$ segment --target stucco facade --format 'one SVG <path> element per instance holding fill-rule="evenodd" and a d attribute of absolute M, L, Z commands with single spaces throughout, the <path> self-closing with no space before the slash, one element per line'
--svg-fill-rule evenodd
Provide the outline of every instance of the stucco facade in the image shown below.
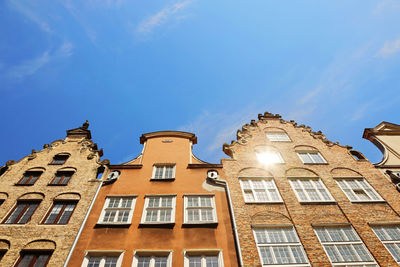
<path fill-rule="evenodd" d="M 397 266 L 395 256 L 399 261 L 400 253 L 391 255 L 387 248 L 400 241 L 393 237 L 386 237 L 385 246 L 375 233 L 381 233 L 383 237 L 391 230 L 400 234 L 400 209 L 399 196 L 392 183 L 376 168 L 358 152 L 349 147 L 328 141 L 321 132 L 314 132 L 309 126 L 299 125 L 293 121 L 285 121 L 278 115 L 267 113 L 258 115 L 259 120 L 245 125 L 237 134 L 237 139 L 230 144 L 224 144 L 224 151 L 231 159 L 222 159 L 223 169 L 221 178 L 227 180 L 231 191 L 233 207 L 244 266 Z"/>
<path fill-rule="evenodd" d="M 144 149 L 137 158 L 120 165 L 110 165 L 110 172 L 97 197 L 68 266 L 87 266 L 93 264 L 116 266 L 187 266 L 189 261 L 197 260 L 202 267 L 211 262 L 219 266 L 238 266 L 235 243 L 224 183 L 218 183 L 215 171 L 220 172 L 222 165 L 212 164 L 197 159 L 192 153 L 192 147 L 197 141 L 196 135 L 190 133 L 169 131 L 144 134 L 140 139 Z"/>
<path fill-rule="evenodd" d="M 372 142 L 382 153 L 382 160 L 374 165 L 378 169 L 388 178 L 395 184 L 400 184 L 400 125 L 383 121 L 379 124 L 373 128 L 366 128 L 362 137 Z M 398 186 L 398 190 L 400 190 L 400 186 Z"/>
<path fill-rule="evenodd" d="M 91 202 L 100 183 L 96 178 L 97 172 L 104 166 L 100 161 L 101 152 L 91 140 L 91 136 L 87 122 L 81 127 L 67 131 L 67 138 L 44 145 L 42 150 L 36 151 L 16 162 L 11 160 L 7 162 L 6 166 L 1 167 L 0 188 L 0 251 L 3 257 L 0 257 L 0 266 L 33 266 L 28 264 L 36 264 L 35 266 L 42 266 L 47 263 L 47 266 L 63 266 Z"/>

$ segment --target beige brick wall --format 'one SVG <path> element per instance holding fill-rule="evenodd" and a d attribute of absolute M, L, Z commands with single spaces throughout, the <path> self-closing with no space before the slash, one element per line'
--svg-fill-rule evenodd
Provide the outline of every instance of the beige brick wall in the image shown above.
<path fill-rule="evenodd" d="M 33 249 L 38 248 L 38 244 L 27 244 L 36 240 L 46 240 L 52 242 L 43 242 L 39 244 L 39 248 L 51 248 L 51 243 L 55 249 L 47 266 L 62 266 L 86 214 L 89 206 L 99 184 L 96 175 L 99 164 L 99 154 L 91 148 L 92 141 L 84 138 L 68 138 L 64 140 L 57 140 L 42 150 L 29 155 L 12 165 L 8 169 L 0 178 L 0 192 L 8 196 L 0 207 L 0 222 L 2 222 L 16 204 L 18 198 L 27 193 L 38 193 L 45 196 L 29 221 L 25 224 L 0 224 L 0 240 L 8 240 L 10 247 L 0 262 L 0 266 L 13 266 L 17 260 L 22 249 L 27 248 Z M 41 223 L 51 207 L 55 198 L 62 193 L 79 193 L 80 199 L 67 225 L 45 225 Z M 48 186 L 57 171 L 65 167 L 71 167 L 76 169 L 67 186 Z M 14 185 L 22 178 L 25 171 L 37 167 L 46 169 L 33 186 L 18 186 Z M 64 165 L 50 165 L 52 158 L 59 153 L 69 153 L 70 156 Z"/>
<path fill-rule="evenodd" d="M 261 266 L 261 265 L 252 231 L 251 224 L 293 224 L 304 247 L 309 260 L 312 266 L 330 266 L 329 260 L 315 234 L 312 225 L 317 224 L 350 223 L 359 235 L 380 266 L 398 266 L 394 260 L 373 232 L 369 224 L 379 222 L 400 221 L 399 212 L 399 194 L 391 183 L 368 161 L 358 161 L 350 155 L 347 148 L 330 142 L 320 133 L 312 132 L 311 128 L 282 120 L 279 116 L 273 116 L 268 114 L 260 116 L 260 120 L 244 126 L 238 134 L 238 140 L 229 145 L 224 145 L 224 151 L 233 158 L 222 160 L 223 166 L 222 178 L 227 180 L 230 187 L 244 266 Z M 276 204 L 245 204 L 238 177 L 242 176 L 259 176 L 261 171 L 266 176 L 273 176 L 284 203 Z M 336 201 L 330 204 L 300 204 L 288 181 L 288 176 L 306 176 L 313 173 L 320 178 Z M 351 203 L 335 181 L 333 176 L 352 176 L 357 173 L 364 177 L 386 202 L 380 203 Z M 285 163 L 266 166 L 259 163 L 256 158 L 255 148 L 261 145 L 272 146 L 281 153 Z M 323 165 L 309 164 L 303 164 L 296 152 L 296 146 L 311 146 L 318 150 L 328 163 Z M 270 142 L 265 133 L 269 129 L 283 129 L 291 139 L 291 142 Z"/>

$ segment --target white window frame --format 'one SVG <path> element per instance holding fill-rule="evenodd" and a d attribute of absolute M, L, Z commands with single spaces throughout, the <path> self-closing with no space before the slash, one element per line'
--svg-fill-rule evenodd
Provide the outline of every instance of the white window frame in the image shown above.
<path fill-rule="evenodd" d="M 104 267 L 106 260 L 107 257 L 118 257 L 116 266 L 119 267 L 122 265 L 123 258 L 125 251 L 106 250 L 102 251 L 92 250 L 88 251 L 87 252 L 82 263 L 81 267 L 87 267 L 89 263 L 90 258 L 101 258 L 99 267 Z"/>
<path fill-rule="evenodd" d="M 274 177 L 260 177 L 254 176 L 256 177 L 239 177 L 241 188 L 245 203 L 281 203 L 283 202 L 282 198 L 273 178 Z M 259 188 L 255 188 L 253 184 L 253 181 L 262 181 L 264 193 L 265 191 L 270 200 L 266 201 L 258 200 L 257 194 L 255 193 L 258 189 L 259 191 L 263 190 Z M 253 195 L 254 201 L 247 200 L 245 191 L 250 191 Z M 272 197 L 270 192 L 271 190 L 275 191 L 279 199 L 277 200 L 272 200 Z M 244 188 L 243 183 L 244 180 L 250 181 L 250 188 Z M 272 183 L 273 188 L 268 188 L 268 187 L 265 181 L 271 181 Z"/>
<path fill-rule="evenodd" d="M 103 206 L 99 219 L 97 223 L 97 224 L 106 225 L 126 225 L 131 224 L 133 214 L 135 207 L 137 195 L 108 195 Z M 108 207 L 111 199 L 117 199 L 122 199 L 127 198 L 132 199 L 131 207 L 130 208 L 126 208 L 120 207 L 123 201 L 119 201 L 119 207 L 114 208 L 110 208 Z M 113 210 L 117 211 L 117 213 L 114 218 L 114 221 L 110 222 L 105 222 L 104 220 L 106 212 Z M 126 211 L 129 210 L 128 220 L 125 222 L 120 221 L 122 222 L 117 221 L 119 211 Z"/>
<path fill-rule="evenodd" d="M 274 142 L 291 142 L 291 140 L 286 132 L 282 131 L 270 131 L 266 132 L 266 137 L 267 137 L 269 141 Z"/>
<path fill-rule="evenodd" d="M 364 177 L 360 177 L 358 176 L 356 177 L 334 177 L 334 179 L 338 185 L 347 197 L 352 203 L 374 202 L 385 202 L 385 201 L 378 193 L 368 182 Z M 348 180 L 349 182 L 350 180 L 354 180 L 359 185 L 361 189 L 357 189 L 357 191 L 362 191 L 371 199 L 367 200 L 357 198 L 356 192 L 354 188 L 353 190 L 348 184 Z M 367 188 L 363 188 L 357 180 L 361 180 L 364 181 Z M 345 181 L 346 187 L 347 188 L 343 188 L 339 180 L 341 180 Z M 373 199 L 373 198 L 374 193 L 377 197 L 377 199 Z M 347 192 L 351 190 L 353 192 Z M 356 198 L 353 198 L 354 195 Z"/>
<path fill-rule="evenodd" d="M 218 223 L 215 201 L 215 196 L 210 194 L 187 194 L 183 196 L 184 198 L 184 224 L 213 224 Z M 198 210 L 207 209 L 212 210 L 213 221 L 198 220 L 200 221 L 189 221 L 188 218 L 188 211 L 191 209 L 200 209 Z M 197 198 L 206 197 L 211 198 L 211 207 L 202 206 L 194 207 L 189 207 L 188 204 L 188 197 L 199 197 Z M 201 213 L 200 211 L 199 217 L 202 217 Z M 199 203 L 201 203 L 200 199 L 199 198 Z"/>
<path fill-rule="evenodd" d="M 291 187 L 297 198 L 300 203 L 336 203 L 335 199 L 333 197 L 323 182 L 319 177 L 288 177 Z M 293 183 L 293 180 L 304 181 L 309 180 L 313 181 L 317 181 L 317 183 L 315 182 L 311 182 L 312 186 L 312 189 L 314 189 L 320 199 L 318 200 L 313 200 L 309 193 L 307 192 L 307 188 L 300 182 L 300 188 L 303 193 L 307 198 L 306 200 L 302 199 L 301 198 L 301 197 L 297 191 Z M 330 199 L 326 201 L 321 193 L 321 192 L 319 191 L 324 190 L 329 197 Z M 318 188 L 317 185 L 318 183 L 323 186 L 320 188 Z"/>
<path fill-rule="evenodd" d="M 304 164 L 327 164 L 327 162 L 324 157 L 323 157 L 319 151 L 315 150 L 310 150 L 312 151 L 296 151 L 296 153 L 300 159 L 303 163 Z M 323 162 L 316 162 L 312 156 L 309 156 L 312 154 L 317 154 Z M 308 158 L 309 158 L 311 162 L 305 162 L 301 156 L 299 155 L 301 154 L 306 154 Z"/>
<path fill-rule="evenodd" d="M 208 249 L 193 249 L 191 250 L 184 250 L 184 267 L 189 267 L 189 260 L 190 256 L 200 256 L 201 258 L 201 267 L 206 267 L 206 257 L 209 256 L 218 256 L 218 267 L 224 267 L 222 250 L 216 249 L 212 250 Z"/>
<path fill-rule="evenodd" d="M 398 239 L 392 239 L 385 228 L 392 227 L 396 227 L 399 233 L 400 231 L 400 225 L 391 225 L 387 224 L 389 225 L 371 225 L 371 227 L 374 232 L 385 247 L 395 260 L 396 262 L 400 264 L 400 238 Z M 394 245 L 398 248 L 397 249 L 398 254 L 395 256 L 392 252 L 392 251 L 388 249 L 388 245 Z M 377 229 L 378 228 L 384 228 L 384 232 L 383 234 L 385 235 L 386 239 L 384 240 L 381 239 L 381 235 L 378 234 Z"/>
<path fill-rule="evenodd" d="M 164 180 L 175 179 L 176 171 L 176 164 L 154 164 L 153 167 L 152 175 L 151 180 Z M 167 167 L 172 167 L 172 177 L 165 177 L 166 173 Z M 155 177 L 156 175 L 157 168 L 162 168 L 162 177 Z"/>
<path fill-rule="evenodd" d="M 151 257 L 150 262 L 150 267 L 154 267 L 155 261 L 155 257 L 167 257 L 167 267 L 172 267 L 172 254 L 173 254 L 171 250 L 136 250 L 135 252 L 134 250 L 134 255 L 132 263 L 132 267 L 136 267 L 138 266 L 138 262 L 140 257 Z"/>
<path fill-rule="evenodd" d="M 323 247 L 325 252 L 331 263 L 333 267 L 350 267 L 354 265 L 361 266 L 370 267 L 368 266 L 374 267 L 378 267 L 378 264 L 376 263 L 374 258 L 357 233 L 350 225 L 343 225 L 341 226 L 322 226 L 314 227 L 314 231 L 319 241 Z M 351 246 L 352 250 L 356 251 L 355 250 L 353 245 L 360 245 L 364 248 L 364 252 L 366 252 L 373 261 L 344 261 L 339 251 L 338 253 L 337 247 L 342 245 Z M 352 232 L 352 235 L 358 238 L 358 240 L 336 241 L 322 241 L 318 235 L 317 228 L 326 230 L 327 229 L 339 229 L 346 238 L 347 236 L 343 229 L 346 228 Z M 326 246 L 334 246 L 336 252 L 343 260 L 339 262 L 333 262 L 329 255 L 327 251 Z M 357 253 L 352 254 L 361 259 Z M 325 232 L 325 235 L 330 235 Z"/>
<path fill-rule="evenodd" d="M 169 194 L 165 195 L 153 194 L 151 195 L 146 195 L 145 197 L 145 201 L 143 211 L 142 213 L 141 224 L 168 224 L 175 223 L 175 219 L 176 201 L 176 194 L 173 195 Z M 146 221 L 146 216 L 148 208 L 149 209 L 159 210 L 166 209 L 170 209 L 171 211 L 171 220 L 169 221 L 154 221 L 150 222 Z M 171 207 L 149 207 L 149 199 L 154 197 L 167 197 L 172 198 Z M 160 217 L 160 213 L 158 211 L 157 217 L 159 218 Z"/>
<path fill-rule="evenodd" d="M 253 226 L 252 229 L 253 234 L 259 256 L 260 261 L 263 266 L 277 267 L 296 266 L 296 267 L 311 266 L 307 255 L 295 229 L 292 225 L 274 225 L 268 226 L 262 225 L 264 226 Z M 283 247 L 299 247 L 302 252 L 303 256 L 307 262 L 305 263 L 289 263 L 281 264 L 275 263 L 269 264 L 263 262 L 262 254 L 260 249 L 264 247 Z M 256 232 L 262 230 L 266 231 L 268 229 L 278 229 L 284 231 L 283 229 L 289 229 L 293 231 L 292 233 L 296 238 L 298 242 L 289 242 L 267 243 L 258 243 Z M 273 250 L 271 256 L 276 262 L 276 256 Z M 290 249 L 289 251 L 292 261 L 294 258 L 293 251 L 292 253 Z M 286 235 L 285 236 L 286 239 Z"/>
<path fill-rule="evenodd" d="M 280 152 L 276 151 L 257 151 L 256 154 L 256 156 L 259 162 L 265 164 L 281 164 L 285 163 Z"/>

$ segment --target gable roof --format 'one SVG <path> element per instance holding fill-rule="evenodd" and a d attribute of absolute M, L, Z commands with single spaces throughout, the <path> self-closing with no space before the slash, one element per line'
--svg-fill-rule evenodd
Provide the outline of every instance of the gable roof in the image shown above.
<path fill-rule="evenodd" d="M 363 134 L 363 138 L 368 139 L 372 136 L 370 135 L 400 135 L 400 125 L 383 121 L 373 128 L 367 128 L 365 129 Z"/>

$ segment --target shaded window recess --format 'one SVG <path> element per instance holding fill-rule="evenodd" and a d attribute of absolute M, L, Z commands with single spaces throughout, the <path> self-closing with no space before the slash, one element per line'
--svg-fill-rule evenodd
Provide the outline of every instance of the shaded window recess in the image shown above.
<path fill-rule="evenodd" d="M 366 160 L 365 156 L 360 152 L 355 150 L 350 150 L 349 153 L 357 160 Z"/>

